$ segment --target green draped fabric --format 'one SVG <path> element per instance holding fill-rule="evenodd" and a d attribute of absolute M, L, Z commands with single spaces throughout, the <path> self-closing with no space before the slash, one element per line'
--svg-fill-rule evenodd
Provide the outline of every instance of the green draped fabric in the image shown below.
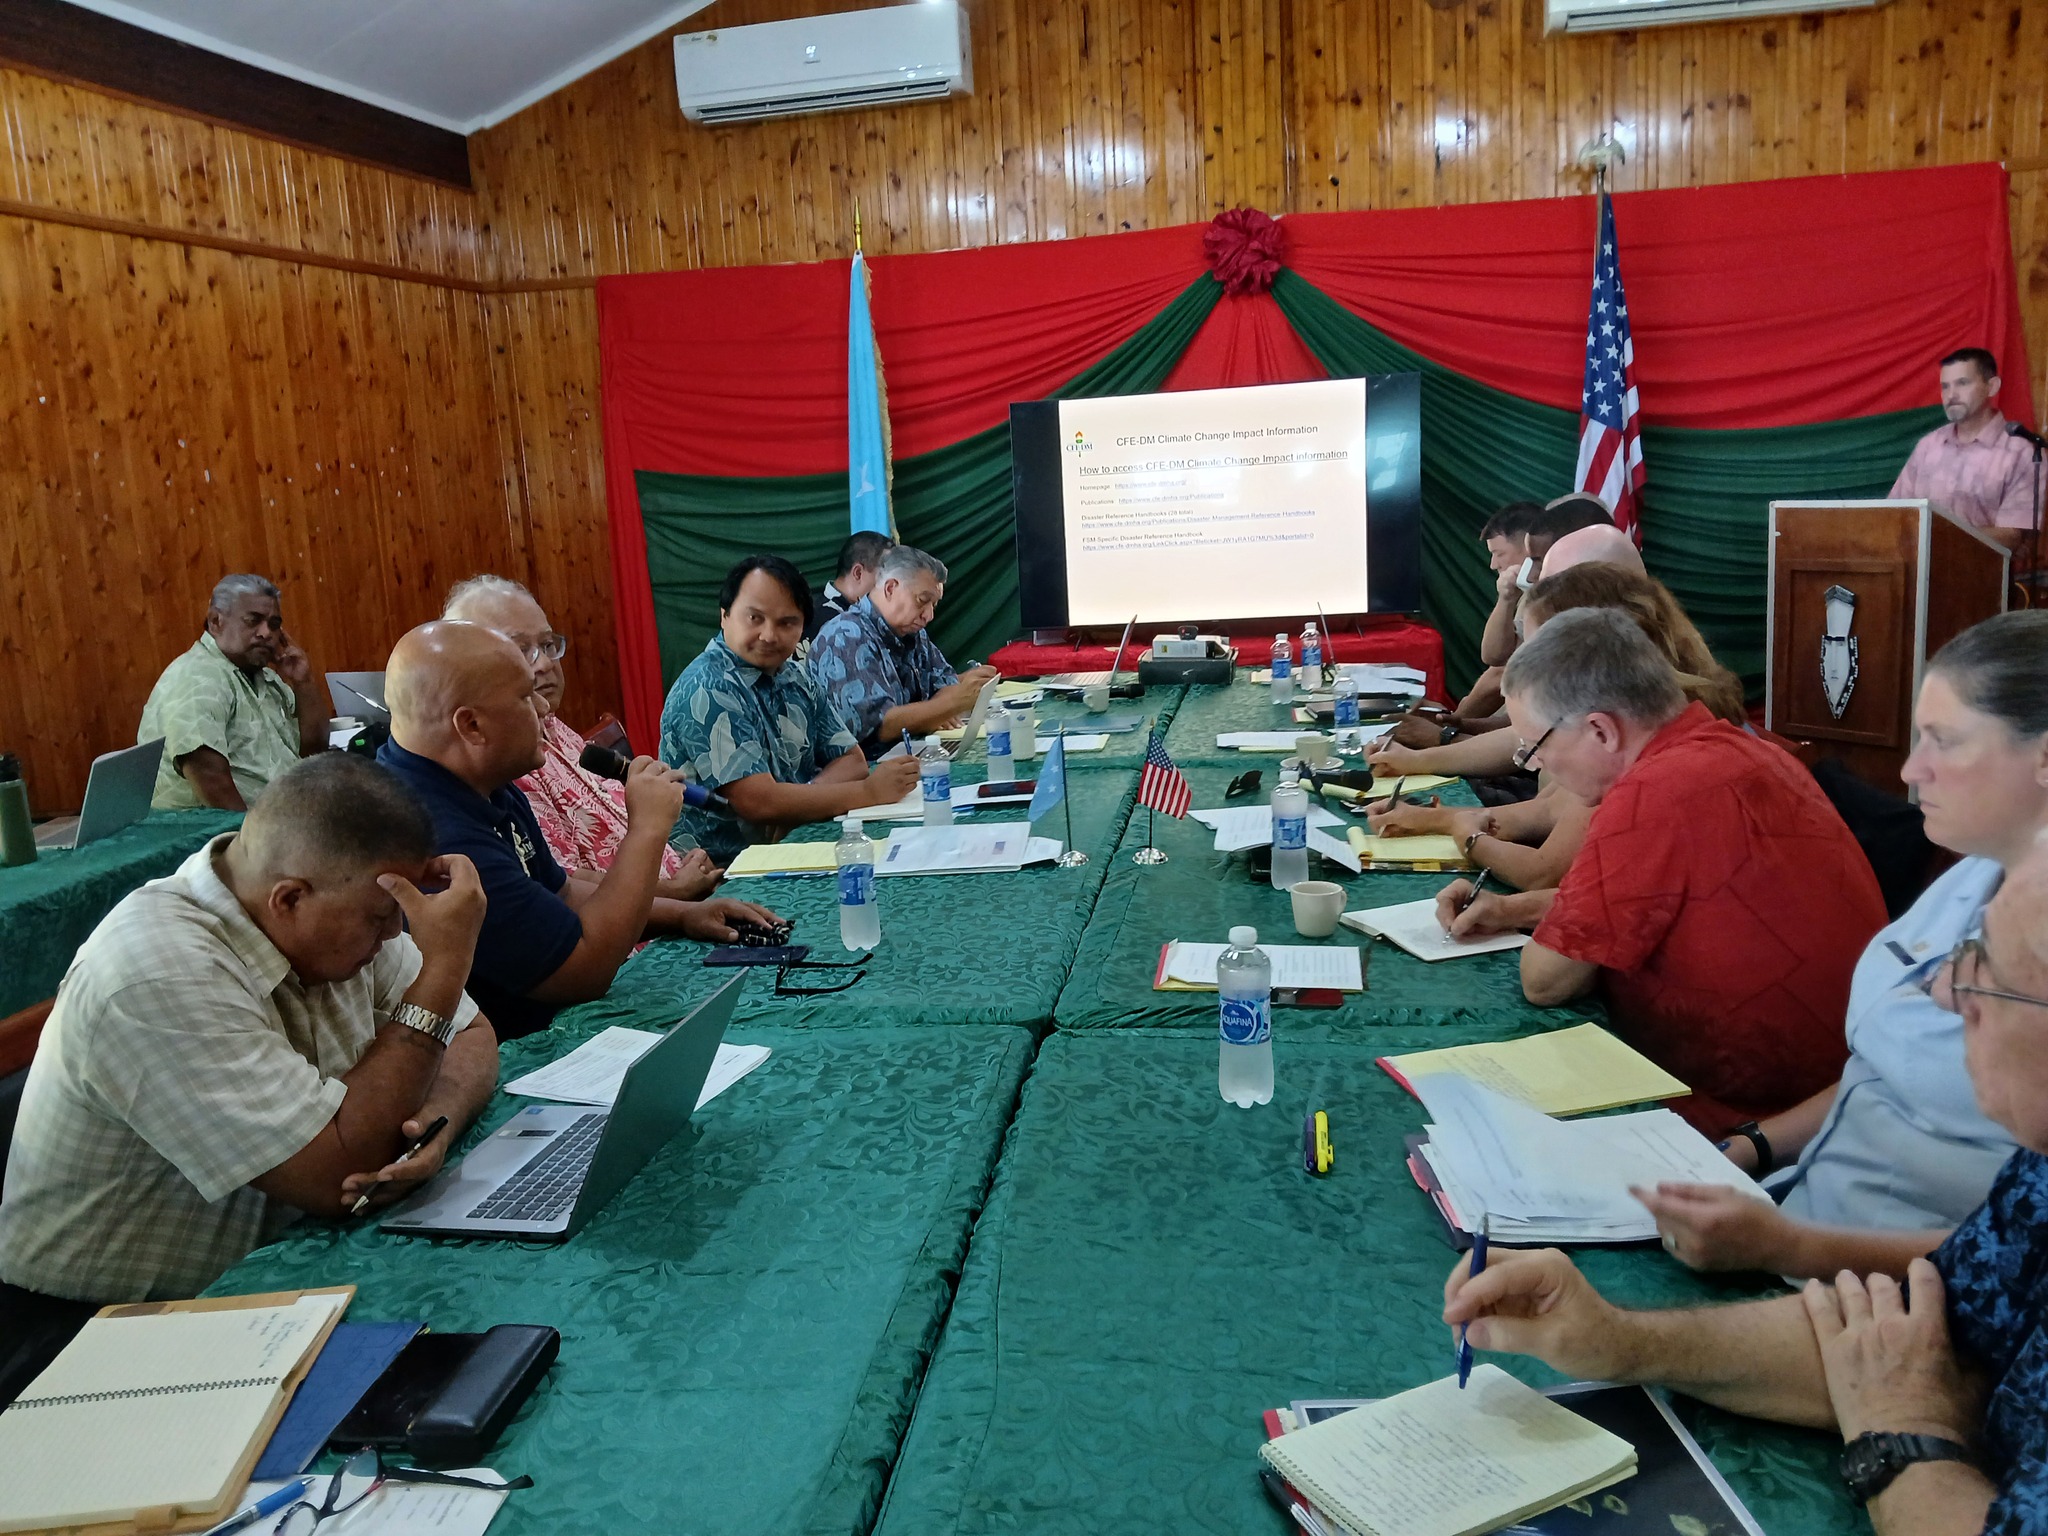
<path fill-rule="evenodd" d="M 1760 693 L 1764 664 L 1767 505 L 1771 499 L 1883 496 L 1916 440 L 1943 418 L 1932 408 L 1792 427 L 1713 431 L 1646 426 L 1642 438 L 1648 471 L 1643 518 L 1646 565 L 1670 586 L 1720 658 Z M 1424 613 L 1445 637 L 1447 672 L 1458 687 L 1478 672 L 1477 640 L 1493 598 L 1492 578 L 1476 543 L 1478 530 L 1492 510 L 1511 499 L 1547 500 L 1572 487 L 1579 425 L 1575 414 L 1518 398 L 1451 371 L 1398 343 L 1292 272 L 1282 271 L 1272 291 L 1290 324 L 1333 377 L 1412 371 L 1422 375 Z"/>
<path fill-rule="evenodd" d="M 716 591 L 726 569 L 750 552 L 771 551 L 785 555 L 809 572 L 827 572 L 847 531 L 848 482 L 845 473 L 768 478 L 708 477 L 642 471 L 636 473 L 660 640 L 664 687 L 698 654 L 717 622 Z M 943 552 L 949 566 L 948 596 L 930 630 L 944 652 L 957 660 L 985 657 L 1019 632 L 1010 439 L 1007 422 L 940 450 L 899 461 L 895 467 L 895 511 L 900 538 L 913 545 Z M 1205 273 L 1128 340 L 1051 394 L 1058 399 L 1150 392 L 1162 384 L 1220 298 L 1221 286 Z"/>

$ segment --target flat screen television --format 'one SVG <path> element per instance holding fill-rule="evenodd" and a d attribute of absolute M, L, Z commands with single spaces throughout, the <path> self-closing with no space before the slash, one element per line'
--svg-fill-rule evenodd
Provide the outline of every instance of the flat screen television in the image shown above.
<path fill-rule="evenodd" d="M 1120 626 L 1135 613 L 1141 623 L 1218 622 L 1303 615 L 1414 612 L 1420 607 L 1420 378 L 1414 373 L 1134 396 L 1022 402 L 1011 406 L 1021 617 L 1032 628 Z"/>

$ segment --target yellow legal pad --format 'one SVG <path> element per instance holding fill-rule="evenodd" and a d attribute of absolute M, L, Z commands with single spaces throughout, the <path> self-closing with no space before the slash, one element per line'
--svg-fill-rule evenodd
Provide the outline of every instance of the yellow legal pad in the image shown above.
<path fill-rule="evenodd" d="M 728 865 L 726 873 L 729 879 L 782 873 L 801 874 L 830 873 L 836 869 L 835 841 L 790 842 L 750 844 Z M 870 828 L 867 834 L 879 847 L 886 842 L 886 835 Z"/>
<path fill-rule="evenodd" d="M 1348 829 L 1348 842 L 1364 864 L 1427 864 L 1456 869 L 1469 867 L 1458 841 L 1449 835 L 1374 836 L 1356 824 Z"/>
<path fill-rule="evenodd" d="M 1380 1058 L 1379 1064 L 1411 1090 L 1415 1078 L 1435 1073 L 1453 1072 L 1551 1115 L 1573 1115 L 1690 1094 L 1689 1087 L 1601 1027 L 1589 1022 L 1567 1029 L 1511 1041 L 1460 1046 Z"/>

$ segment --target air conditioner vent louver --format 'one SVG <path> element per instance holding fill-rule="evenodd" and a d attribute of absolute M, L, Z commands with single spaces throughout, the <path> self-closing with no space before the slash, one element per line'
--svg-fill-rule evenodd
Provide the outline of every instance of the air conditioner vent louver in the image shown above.
<path fill-rule="evenodd" d="M 1837 10 L 1873 8 L 1886 0 L 1546 0 L 1546 31 L 1550 33 L 1632 29 L 1689 23 L 1749 19 Z"/>

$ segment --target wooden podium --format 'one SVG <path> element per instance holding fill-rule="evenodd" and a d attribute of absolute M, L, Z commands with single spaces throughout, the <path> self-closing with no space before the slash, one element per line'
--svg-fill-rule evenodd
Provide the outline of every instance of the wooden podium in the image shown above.
<path fill-rule="evenodd" d="M 1769 623 L 1765 724 L 1769 729 L 1835 757 L 1866 781 L 1895 795 L 1901 791 L 1898 773 L 1911 747 L 1912 711 L 1926 660 L 1956 633 L 2006 608 L 2011 555 L 2001 546 L 1922 500 L 1888 501 L 1777 501 L 1770 504 Z"/>

